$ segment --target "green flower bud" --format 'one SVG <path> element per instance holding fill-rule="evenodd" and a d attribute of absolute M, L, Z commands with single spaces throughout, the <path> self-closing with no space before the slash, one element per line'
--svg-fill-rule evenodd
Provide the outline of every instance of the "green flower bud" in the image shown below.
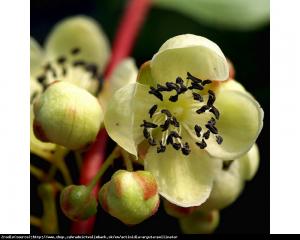
<path fill-rule="evenodd" d="M 179 219 L 180 226 L 183 233 L 188 234 L 208 234 L 214 232 L 219 223 L 219 213 L 217 210 L 207 213 L 200 212 L 198 211 L 187 217 Z"/>
<path fill-rule="evenodd" d="M 157 184 L 154 178 L 150 172 L 143 171 L 131 172 L 120 170 L 113 175 L 111 180 L 103 186 L 99 192 L 99 200 L 101 205 L 104 210 L 124 223 L 128 225 L 134 225 L 139 223 L 156 213 L 159 205 L 159 197 L 157 189 Z"/>
<path fill-rule="evenodd" d="M 46 142 L 52 142 L 74 150 L 84 148 L 94 141 L 98 132 L 103 119 L 103 113 L 100 105 L 96 98 L 85 90 L 78 87 L 67 82 L 61 82 L 57 81 L 50 85 L 46 90 L 34 104 L 34 113 L 35 117 L 33 125 L 34 133 L 39 140 Z"/>
<path fill-rule="evenodd" d="M 86 186 L 82 185 L 78 186 L 74 185 L 71 185 L 67 187 L 61 192 L 60 199 L 60 206 L 64 214 L 69 218 L 74 221 L 84 220 L 96 214 L 97 210 L 97 206 L 98 204 L 96 199 L 88 189 Z"/>
<path fill-rule="evenodd" d="M 196 211 L 198 207 L 181 207 L 174 204 L 164 199 L 163 204 L 164 202 L 164 208 L 167 214 L 173 217 L 180 218 L 185 217 L 190 215 L 195 211 Z"/>

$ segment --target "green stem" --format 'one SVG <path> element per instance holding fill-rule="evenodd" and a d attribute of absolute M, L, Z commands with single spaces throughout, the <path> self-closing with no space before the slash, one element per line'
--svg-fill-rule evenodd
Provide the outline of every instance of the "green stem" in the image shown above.
<path fill-rule="evenodd" d="M 113 162 L 116 158 L 120 156 L 120 147 L 118 146 L 117 145 L 111 154 L 110 154 L 104 162 L 102 166 L 98 172 L 92 180 L 87 187 L 88 187 L 88 191 L 90 191 L 91 192 L 96 185 L 97 183 L 108 168 Z"/>
<path fill-rule="evenodd" d="M 132 162 L 130 158 L 130 156 L 128 152 L 126 150 L 122 149 L 121 151 L 125 165 L 127 170 L 129 171 L 133 171 L 133 166 Z"/>

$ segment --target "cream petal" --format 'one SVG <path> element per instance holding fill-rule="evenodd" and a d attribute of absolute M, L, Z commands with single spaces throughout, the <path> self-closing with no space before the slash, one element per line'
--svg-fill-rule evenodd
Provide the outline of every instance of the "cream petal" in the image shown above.
<path fill-rule="evenodd" d="M 104 81 L 104 85 L 99 96 L 99 101 L 100 101 L 103 108 L 105 109 L 107 103 L 114 93 L 116 91 L 122 87 L 126 85 L 131 83 L 135 83 L 136 81 L 138 70 L 136 66 L 135 62 L 133 58 L 126 58 L 117 65 L 112 74 L 108 79 Z"/>
<path fill-rule="evenodd" d="M 258 102 L 249 94 L 238 91 L 221 91 L 216 97 L 216 101 L 214 105 L 216 106 L 220 113 L 220 118 L 216 126 L 223 139 L 223 143 L 220 145 L 215 141 L 215 137 L 210 137 L 207 141 L 207 147 L 206 149 L 211 156 L 225 160 L 235 159 L 241 156 L 250 150 L 250 149 L 255 142 L 263 126 L 263 119 L 264 113 Z"/>
<path fill-rule="evenodd" d="M 104 119 L 104 123 L 109 136 L 123 148 L 130 153 L 137 156 L 137 146 L 143 139 L 143 131 L 140 126 L 147 117 L 149 108 L 156 103 L 155 98 L 148 94 L 149 87 L 142 85 L 138 83 L 129 84 L 116 91 L 108 103 Z"/>
<path fill-rule="evenodd" d="M 197 206 L 203 203 L 208 198 L 212 188 L 213 178 L 220 167 L 221 161 L 209 157 L 205 151 L 191 147 L 191 153 L 187 156 L 185 156 L 179 152 L 168 146 L 164 153 L 157 153 L 155 147 L 150 147 L 144 161 L 145 170 L 150 171 L 154 176 L 158 184 L 160 194 L 172 203 L 182 207 L 188 207 Z"/>
<path fill-rule="evenodd" d="M 166 41 L 159 50 L 153 57 L 151 61 L 151 72 L 154 79 L 159 83 L 164 83 L 168 81 L 175 81 L 176 77 L 181 76 L 179 77 L 185 78 L 188 72 L 199 78 L 221 81 L 228 79 L 229 75 L 229 71 L 228 64 L 224 55 L 218 46 L 213 42 L 203 37 L 190 34 L 176 36 Z"/>
<path fill-rule="evenodd" d="M 248 152 L 237 161 L 240 161 L 240 170 L 241 174 L 244 179 L 249 181 L 252 180 L 256 173 L 258 169 L 260 160 L 259 151 L 258 147 L 255 143 L 250 150 L 249 152 Z"/>
<path fill-rule="evenodd" d="M 138 83 L 151 86 L 156 87 L 157 84 L 151 73 L 151 65 L 150 61 L 147 61 L 141 66 L 138 73 L 137 80 Z"/>
<path fill-rule="evenodd" d="M 71 49 L 77 47 L 81 49 L 80 56 L 77 56 L 82 60 L 84 60 L 90 63 L 95 63 L 99 68 L 101 72 L 106 65 L 110 55 L 110 49 L 108 40 L 100 25 L 96 21 L 91 18 L 84 16 L 74 16 L 66 19 L 58 23 L 54 28 L 47 39 L 46 44 L 46 49 L 47 55 L 51 58 L 56 58 L 62 55 L 69 56 Z"/>
<path fill-rule="evenodd" d="M 213 187 L 210 195 L 208 199 L 205 203 L 200 206 L 199 211 L 211 211 L 216 209 L 220 210 L 228 206 L 234 202 L 238 197 L 243 189 L 244 185 L 244 182 L 240 174 L 240 162 L 237 160 L 233 161 L 228 169 L 226 170 L 221 169 L 217 175 L 214 181 Z"/>
<path fill-rule="evenodd" d="M 38 43 L 34 38 L 30 37 L 30 71 L 31 75 L 35 75 L 35 74 L 39 69 L 39 68 L 43 63 L 44 57 L 44 53 L 42 49 Z"/>

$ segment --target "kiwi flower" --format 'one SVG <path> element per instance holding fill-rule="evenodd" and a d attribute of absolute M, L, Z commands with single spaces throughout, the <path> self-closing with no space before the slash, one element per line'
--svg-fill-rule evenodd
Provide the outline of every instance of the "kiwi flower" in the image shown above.
<path fill-rule="evenodd" d="M 199 206 L 209 197 L 213 181 L 223 163 L 218 159 L 227 160 L 236 159 L 245 154 L 255 142 L 261 130 L 263 123 L 263 112 L 257 101 L 239 85 L 228 86 L 229 71 L 226 59 L 220 48 L 214 43 L 206 38 L 188 34 L 173 37 L 165 42 L 154 56 L 151 61 L 144 64 L 140 69 L 136 83 L 127 85 L 115 92 L 108 105 L 104 119 L 104 123 L 110 137 L 130 153 L 137 156 L 141 149 L 146 147 L 144 162 L 145 169 L 153 174 L 157 181 L 160 194 L 172 203 L 184 207 Z"/>
<path fill-rule="evenodd" d="M 49 84 L 57 80 L 62 81 L 67 81 L 80 87 L 85 89 L 94 95 L 97 93 L 99 86 L 99 80 L 104 69 L 108 61 L 110 54 L 110 49 L 108 40 L 101 27 L 97 22 L 90 18 L 85 16 L 74 16 L 63 20 L 56 25 L 46 39 L 44 50 L 32 37 L 30 40 L 30 90 L 31 104 L 45 89 Z M 42 142 L 35 138 L 31 125 L 31 151 L 43 157 L 49 158 L 55 148 L 55 144 Z M 31 109 L 31 123 L 33 120 L 33 112 Z"/>

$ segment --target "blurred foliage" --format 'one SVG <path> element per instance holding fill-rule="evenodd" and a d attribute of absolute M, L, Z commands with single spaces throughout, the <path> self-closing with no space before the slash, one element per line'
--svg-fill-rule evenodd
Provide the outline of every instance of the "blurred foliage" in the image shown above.
<path fill-rule="evenodd" d="M 226 28 L 234 30 L 250 30 L 265 25 L 269 22 L 269 7 L 269 0 L 184 0 L 153 0 L 154 4 L 160 7 L 168 9 L 173 9 L 179 12 L 191 17 L 200 23 L 204 23 L 214 27 L 221 28 Z"/>

